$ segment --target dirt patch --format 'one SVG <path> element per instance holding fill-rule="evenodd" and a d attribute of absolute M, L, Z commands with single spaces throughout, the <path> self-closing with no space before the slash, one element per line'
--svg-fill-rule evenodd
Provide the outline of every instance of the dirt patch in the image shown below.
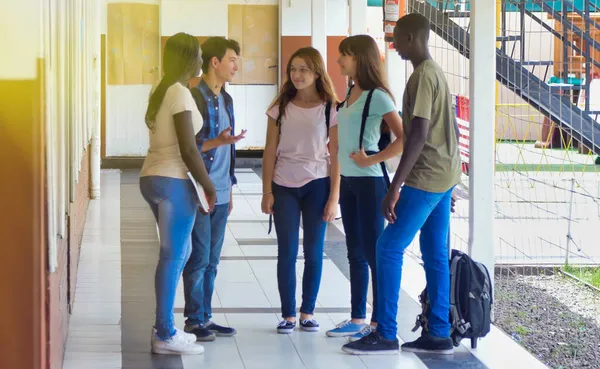
<path fill-rule="evenodd" d="M 577 368 L 600 369 L 600 295 L 570 279 L 557 274 L 552 276 L 517 276 L 513 277 L 497 276 L 495 283 L 495 325 L 503 330 L 549 367 L 555 369 L 573 369 Z"/>

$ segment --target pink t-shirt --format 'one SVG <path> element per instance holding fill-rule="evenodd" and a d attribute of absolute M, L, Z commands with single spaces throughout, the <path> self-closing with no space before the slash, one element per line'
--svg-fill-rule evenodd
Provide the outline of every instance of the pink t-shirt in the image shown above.
<path fill-rule="evenodd" d="M 326 108 L 326 103 L 313 108 L 301 108 L 290 102 L 286 108 L 286 114 L 282 117 L 281 126 L 281 133 L 278 148 L 273 181 L 280 186 L 295 188 L 301 187 L 313 180 L 328 177 L 330 163 L 327 145 L 329 140 L 326 130 L 325 112 Z M 335 105 L 332 105 L 330 113 L 330 127 L 337 125 Z M 275 106 L 266 113 L 270 118 L 277 119 L 279 107 Z"/>

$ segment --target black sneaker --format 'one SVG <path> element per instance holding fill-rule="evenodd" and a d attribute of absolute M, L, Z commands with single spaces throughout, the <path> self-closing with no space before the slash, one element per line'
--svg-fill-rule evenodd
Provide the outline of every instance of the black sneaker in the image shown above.
<path fill-rule="evenodd" d="M 300 322 L 300 326 L 302 330 L 309 332 L 318 332 L 320 328 L 320 327 L 317 321 L 313 319 L 301 320 Z"/>
<path fill-rule="evenodd" d="M 210 321 L 204 325 L 205 328 L 217 336 L 222 337 L 229 337 L 234 336 L 237 332 L 234 328 L 221 326 L 211 321 Z"/>
<path fill-rule="evenodd" d="M 201 341 L 205 342 L 210 341 L 214 341 L 216 338 L 215 334 L 203 327 L 198 325 L 188 326 L 186 325 L 184 329 L 185 333 L 191 333 L 195 335 L 196 335 L 197 341 Z"/>
<path fill-rule="evenodd" d="M 372 333 L 357 341 L 348 343 L 342 347 L 342 351 L 350 354 L 359 355 L 374 355 L 397 354 L 399 351 L 399 342 L 397 339 L 393 340 L 388 340 L 382 337 L 378 331 L 373 331 Z"/>
<path fill-rule="evenodd" d="M 278 324 L 277 328 L 277 332 L 281 334 L 290 334 L 294 331 L 296 326 L 296 322 L 289 321 L 287 320 L 283 320 Z"/>
<path fill-rule="evenodd" d="M 454 347 L 451 338 L 444 338 L 434 337 L 427 335 L 423 335 L 416 340 L 412 342 L 408 342 L 402 345 L 402 351 L 424 353 L 432 353 L 437 354 L 452 355 L 454 352 Z"/>

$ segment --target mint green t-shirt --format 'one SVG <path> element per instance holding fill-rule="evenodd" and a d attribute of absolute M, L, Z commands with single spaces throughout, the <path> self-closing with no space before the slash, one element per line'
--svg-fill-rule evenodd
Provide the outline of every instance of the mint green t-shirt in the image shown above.
<path fill-rule="evenodd" d="M 362 119 L 363 109 L 366 102 L 368 91 L 363 91 L 360 97 L 348 108 L 346 102 L 340 109 L 337 115 L 338 122 L 339 148 L 339 156 L 338 154 L 341 175 L 348 177 L 380 177 L 384 175 L 379 164 L 368 167 L 360 168 L 350 157 L 350 153 L 359 151 L 360 128 Z M 363 146 L 366 151 L 379 151 L 378 142 L 380 138 L 380 128 L 383 116 L 388 113 L 396 110 L 394 103 L 390 96 L 384 90 L 376 89 L 373 94 L 363 137 Z"/>

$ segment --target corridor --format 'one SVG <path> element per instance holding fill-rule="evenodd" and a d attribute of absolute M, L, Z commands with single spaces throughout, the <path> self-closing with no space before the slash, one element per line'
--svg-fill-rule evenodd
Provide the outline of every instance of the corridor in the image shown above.
<path fill-rule="evenodd" d="M 166 356 L 149 354 L 150 336 L 154 315 L 154 296 L 153 281 L 158 252 L 158 241 L 155 220 L 139 192 L 137 171 L 103 171 L 101 176 L 103 192 L 102 199 L 90 201 L 83 238 L 73 314 L 70 320 L 64 369 L 148 369 L 170 369 L 195 368 L 226 369 L 367 368 L 380 369 L 469 368 L 473 369 L 523 367 L 534 369 L 546 367 L 496 328 L 479 345 L 478 350 L 471 350 L 468 341 L 457 349 L 453 357 L 436 357 L 406 353 L 390 356 L 350 356 L 339 350 L 346 339 L 325 337 L 325 331 L 350 316 L 350 295 L 343 229 L 339 220 L 329 227 L 325 249 L 324 269 L 316 316 L 321 326 L 319 334 L 297 331 L 291 335 L 278 335 L 275 330 L 279 317 L 279 300 L 276 277 L 276 241 L 274 233 L 267 235 L 268 218 L 260 212 L 261 190 L 260 176 L 251 169 L 237 169 L 239 184 L 234 191 L 234 209 L 229 223 L 214 296 L 215 320 L 235 327 L 239 331 L 236 336 L 205 343 L 205 354 L 197 356 Z M 421 266 L 407 256 L 398 319 L 400 341 L 413 340 L 417 334 L 410 331 L 420 308 L 416 300 L 425 283 Z M 183 287 L 180 281 L 175 310 L 176 324 L 183 327 Z M 300 278 L 302 271 L 301 251 L 297 268 Z M 301 281 L 299 277 L 296 294 L 299 300 Z"/>

